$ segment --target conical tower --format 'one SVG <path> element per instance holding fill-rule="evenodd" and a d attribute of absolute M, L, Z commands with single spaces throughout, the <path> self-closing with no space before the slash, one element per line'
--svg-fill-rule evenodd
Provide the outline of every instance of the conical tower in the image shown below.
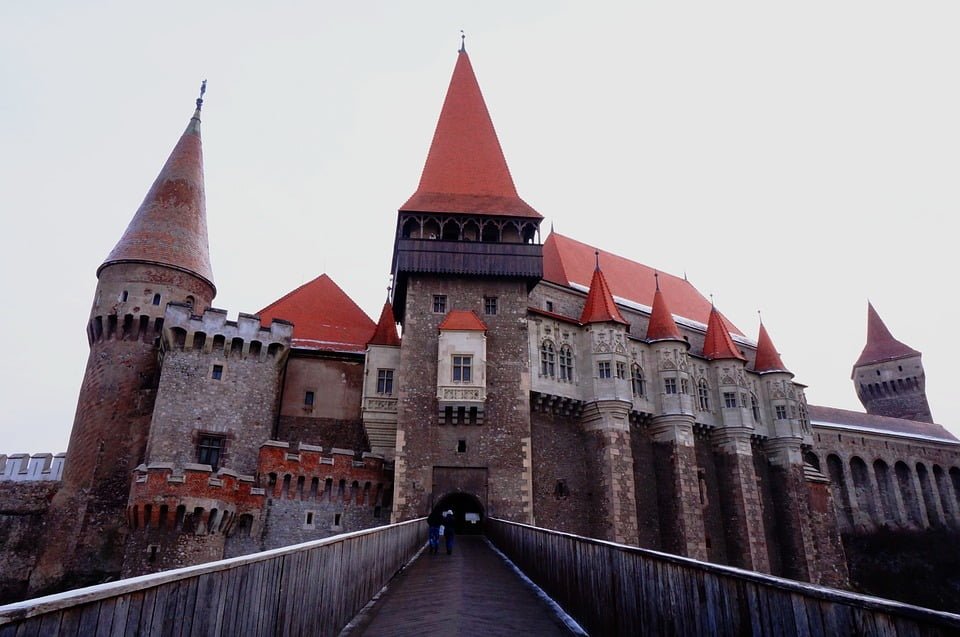
<path fill-rule="evenodd" d="M 867 342 L 852 370 L 852 375 L 859 399 L 869 414 L 933 423 L 933 419 L 925 391 L 925 378 L 920 352 L 911 348 L 894 338 L 872 305 L 868 302 Z"/>
<path fill-rule="evenodd" d="M 200 129 L 200 117 L 204 85 L 190 121 L 119 242 L 97 271 L 98 280 L 87 328 L 90 351 L 69 443 L 62 485 L 51 505 L 45 547 L 29 584 L 33 592 L 73 588 L 117 576 L 121 571 L 126 507 L 132 470 L 142 461 L 151 421 L 159 373 L 156 343 L 162 330 L 166 305 L 172 301 L 190 304 L 198 314 L 210 305 L 215 293 L 208 251 Z"/>
<path fill-rule="evenodd" d="M 425 515 L 441 503 L 460 514 L 489 512 L 518 521 L 532 521 L 529 392 L 516 389 L 529 386 L 529 353 L 527 345 L 526 318 L 529 292 L 542 276 L 542 246 L 538 240 L 541 215 L 519 197 L 465 48 L 461 46 L 417 190 L 399 209 L 393 260 L 393 312 L 402 326 L 397 417 L 394 519 L 403 520 Z M 461 319 L 475 315 L 483 330 Z"/>

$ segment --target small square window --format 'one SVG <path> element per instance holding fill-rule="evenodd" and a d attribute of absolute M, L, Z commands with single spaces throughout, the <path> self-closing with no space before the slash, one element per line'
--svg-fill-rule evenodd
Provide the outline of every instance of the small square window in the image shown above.
<path fill-rule="evenodd" d="M 452 362 L 452 380 L 455 382 L 462 382 L 467 383 L 471 382 L 471 378 L 472 356 L 466 355 L 454 355 Z"/>
<path fill-rule="evenodd" d="M 153 296 L 153 299 L 152 304 L 155 306 L 160 306 L 161 296 L 159 293 Z"/>
<path fill-rule="evenodd" d="M 378 369 L 377 386 L 377 393 L 383 395 L 392 395 L 393 391 L 394 369 Z"/>
<path fill-rule="evenodd" d="M 315 398 L 315 393 L 312 391 L 306 391 L 304 398 L 304 406 L 313 406 Z"/>
<path fill-rule="evenodd" d="M 598 377 L 602 379 L 607 379 L 611 378 L 611 366 L 610 361 L 598 361 Z"/>
<path fill-rule="evenodd" d="M 553 302 L 549 300 L 545 302 L 545 309 L 550 312 L 554 312 L 554 306 Z"/>
<path fill-rule="evenodd" d="M 737 407 L 737 398 L 735 392 L 723 392 L 724 406 L 727 408 L 733 408 Z"/>
<path fill-rule="evenodd" d="M 675 378 L 664 378 L 664 389 L 666 394 L 677 394 L 677 383 Z"/>
<path fill-rule="evenodd" d="M 487 315 L 496 315 L 498 310 L 498 297 L 484 297 L 484 313 Z"/>
<path fill-rule="evenodd" d="M 211 378 L 215 380 L 222 380 L 223 374 L 223 365 L 213 365 L 212 371 Z"/>
<path fill-rule="evenodd" d="M 446 313 L 447 299 L 446 295 L 433 295 L 433 313 Z"/>
<path fill-rule="evenodd" d="M 127 291 L 123 291 L 121 295 L 120 301 L 122 302 L 126 302 L 128 298 L 128 293 Z"/>
<path fill-rule="evenodd" d="M 314 512 L 310 511 L 309 511 L 305 513 L 305 524 L 309 526 L 313 526 L 314 522 Z"/>
<path fill-rule="evenodd" d="M 206 464 L 211 466 L 213 471 L 217 471 L 220 463 L 224 447 L 224 437 L 213 435 L 200 435 L 197 447 L 197 462 L 200 464 Z"/>
<path fill-rule="evenodd" d="M 787 408 L 783 405 L 776 405 L 775 407 L 776 417 L 779 421 L 787 418 Z"/>
<path fill-rule="evenodd" d="M 616 377 L 619 379 L 626 379 L 626 366 L 624 362 L 617 361 L 616 364 Z"/>
<path fill-rule="evenodd" d="M 465 453 L 467 448 L 466 444 L 466 440 L 463 439 L 459 439 L 457 445 L 457 453 Z"/>
<path fill-rule="evenodd" d="M 334 517 L 334 526 L 339 527 L 341 524 L 342 518 L 342 514 L 338 513 L 336 513 Z"/>

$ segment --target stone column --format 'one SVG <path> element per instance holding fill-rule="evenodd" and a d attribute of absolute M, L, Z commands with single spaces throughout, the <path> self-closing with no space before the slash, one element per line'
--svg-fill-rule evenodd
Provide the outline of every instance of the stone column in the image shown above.
<path fill-rule="evenodd" d="M 765 445 L 771 467 L 773 502 L 782 549 L 784 576 L 811 582 L 811 575 L 819 571 L 816 559 L 814 531 L 811 527 L 809 492 L 805 479 L 800 438 L 778 438 L 768 440 Z"/>
<path fill-rule="evenodd" d="M 581 421 L 597 461 L 599 480 L 599 509 L 601 516 L 598 531 L 602 538 L 621 543 L 636 546 L 639 542 L 635 491 L 634 468 L 628 418 L 630 405 L 621 401 L 599 401 L 585 407 Z"/>
<path fill-rule="evenodd" d="M 718 467 L 721 480 L 721 505 L 724 516 L 724 523 L 729 545 L 732 551 L 731 558 L 736 566 L 760 572 L 770 572 L 770 566 L 762 515 L 762 508 L 756 473 L 754 468 L 750 434 L 752 430 L 745 428 L 724 428 L 713 431 L 713 442 L 718 461 Z"/>
<path fill-rule="evenodd" d="M 667 551 L 702 560 L 708 559 L 705 537 L 706 535 L 701 504 L 692 416 L 676 414 L 656 417 L 648 430 L 654 445 L 661 533 L 663 548 Z"/>

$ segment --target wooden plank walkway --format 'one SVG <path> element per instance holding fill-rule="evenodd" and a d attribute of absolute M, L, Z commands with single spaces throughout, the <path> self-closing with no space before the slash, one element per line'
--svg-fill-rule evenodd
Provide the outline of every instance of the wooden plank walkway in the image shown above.
<path fill-rule="evenodd" d="M 341 633 L 341 637 L 436 636 L 505 636 L 509 635 L 566 636 L 573 635 L 558 615 L 534 589 L 511 569 L 505 561 L 480 536 L 458 536 L 452 556 L 445 555 L 442 541 L 439 555 L 430 555 L 426 550 L 390 584 L 381 598 L 363 612 Z"/>

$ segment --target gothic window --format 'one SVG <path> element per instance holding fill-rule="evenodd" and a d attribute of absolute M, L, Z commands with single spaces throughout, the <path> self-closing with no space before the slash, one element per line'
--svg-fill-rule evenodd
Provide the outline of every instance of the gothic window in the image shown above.
<path fill-rule="evenodd" d="M 210 465 L 214 472 L 218 470 L 224 446 L 224 437 L 215 435 L 200 435 L 197 447 L 197 463 Z"/>
<path fill-rule="evenodd" d="M 496 315 L 498 310 L 498 297 L 484 297 L 484 313 L 487 315 Z"/>
<path fill-rule="evenodd" d="M 626 379 L 626 366 L 624 362 L 618 361 L 616 363 L 616 377 L 619 379 Z"/>
<path fill-rule="evenodd" d="M 467 383 L 471 382 L 471 378 L 472 356 L 468 355 L 453 355 L 452 374 L 452 380 L 455 382 L 462 382 Z"/>
<path fill-rule="evenodd" d="M 433 313 L 446 313 L 446 303 L 447 299 L 446 295 L 433 295 Z"/>
<path fill-rule="evenodd" d="M 560 349 L 559 356 L 560 376 L 560 380 L 569 382 L 573 382 L 573 361 L 572 350 L 569 345 L 563 345 Z"/>
<path fill-rule="evenodd" d="M 555 350 L 552 341 L 548 340 L 543 340 L 541 347 L 540 355 L 541 359 L 541 376 L 552 378 L 555 376 Z"/>
<path fill-rule="evenodd" d="M 664 390 L 666 394 L 677 394 L 677 385 L 676 378 L 664 378 Z"/>
<path fill-rule="evenodd" d="M 750 402 L 752 411 L 753 418 L 755 422 L 760 423 L 761 421 L 761 415 L 759 406 L 759 402 L 755 394 L 751 394 Z"/>
<path fill-rule="evenodd" d="M 610 361 L 598 361 L 598 377 L 601 379 L 607 379 L 611 378 L 611 368 Z"/>
<path fill-rule="evenodd" d="M 223 374 L 223 365 L 213 365 L 212 371 L 211 378 L 215 380 L 222 380 Z"/>
<path fill-rule="evenodd" d="M 726 408 L 737 408 L 737 397 L 736 393 L 732 392 L 723 392 L 724 406 Z"/>
<path fill-rule="evenodd" d="M 709 396 L 709 387 L 705 379 L 701 378 L 698 383 L 698 406 L 701 411 L 710 411 Z"/>
<path fill-rule="evenodd" d="M 393 389 L 394 369 L 378 369 L 377 384 L 377 393 L 383 395 L 392 395 Z"/>
<path fill-rule="evenodd" d="M 637 364 L 633 364 L 631 367 L 631 383 L 633 395 L 637 397 L 644 397 L 644 380 L 642 368 Z"/>
<path fill-rule="evenodd" d="M 782 420 L 787 419 L 787 410 L 786 406 L 782 405 L 775 405 L 775 412 L 777 420 Z"/>
<path fill-rule="evenodd" d="M 160 306 L 161 296 L 158 292 L 156 295 L 155 293 L 153 297 L 152 304 L 155 306 Z"/>

